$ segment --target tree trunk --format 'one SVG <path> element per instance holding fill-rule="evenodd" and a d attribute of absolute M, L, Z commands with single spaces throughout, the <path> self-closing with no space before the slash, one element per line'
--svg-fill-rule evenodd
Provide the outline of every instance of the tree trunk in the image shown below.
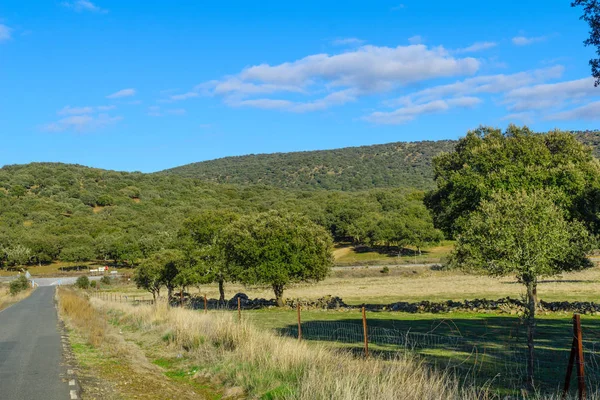
<path fill-rule="evenodd" d="M 282 284 L 273 284 L 273 288 L 276 298 L 276 302 L 278 307 L 283 307 L 284 305 L 283 297 L 284 285 Z"/>
<path fill-rule="evenodd" d="M 219 301 L 221 305 L 225 304 L 225 296 L 224 285 L 224 281 L 221 277 L 218 281 L 219 289 L 220 296 Z"/>
<path fill-rule="evenodd" d="M 536 307 L 537 303 L 537 284 L 536 280 L 527 283 L 527 343 L 528 347 L 527 368 L 527 386 L 529 390 L 534 390 L 534 364 L 535 360 L 534 353 L 535 318 Z"/>

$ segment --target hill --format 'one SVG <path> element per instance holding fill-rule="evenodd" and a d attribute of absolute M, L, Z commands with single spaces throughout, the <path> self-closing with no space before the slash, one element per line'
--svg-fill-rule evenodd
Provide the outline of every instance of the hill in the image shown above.
<path fill-rule="evenodd" d="M 432 158 L 439 153 L 452 151 L 457 141 L 452 140 L 436 141 L 400 142 L 377 145 L 315 151 L 250 155 L 224 158 L 190 164 L 166 170 L 160 173 L 201 179 L 206 181 L 236 184 L 263 184 L 281 188 L 338 190 L 347 191 L 391 187 L 410 188 L 424 190 L 433 188 Z M 583 142 L 593 147 L 595 156 L 600 157 L 600 131 L 579 131 L 573 133 Z"/>
<path fill-rule="evenodd" d="M 214 182 L 240 184 L 264 184 L 284 188 L 342 190 L 360 190 L 378 187 L 398 187 L 424 189 L 433 188 L 433 175 L 431 167 L 431 159 L 438 153 L 452 151 L 456 142 L 449 140 L 439 141 L 400 142 L 378 145 L 342 148 L 342 149 L 253 155 L 230 157 L 190 164 L 163 171 L 161 173 L 201 179 Z"/>
<path fill-rule="evenodd" d="M 422 203 L 422 194 L 400 189 L 380 189 L 360 192 L 308 191 L 275 188 L 263 185 L 233 185 L 216 183 L 170 175 L 119 172 L 58 163 L 34 163 L 25 165 L 11 165 L 0 168 L 0 265 L 40 264 L 58 260 L 68 262 L 80 262 L 92 260 L 111 260 L 118 263 L 130 264 L 158 249 L 173 246 L 178 239 L 177 234 L 184 220 L 203 210 L 226 209 L 242 214 L 272 210 L 285 210 L 303 214 L 327 229 L 338 239 L 364 241 L 367 234 L 379 235 L 380 225 L 386 223 L 406 223 L 426 220 L 426 229 L 433 229 L 431 219 Z"/>

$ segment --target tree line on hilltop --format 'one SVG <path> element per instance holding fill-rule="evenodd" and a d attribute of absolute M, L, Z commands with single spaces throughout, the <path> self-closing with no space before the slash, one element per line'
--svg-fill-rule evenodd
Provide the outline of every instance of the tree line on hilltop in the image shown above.
<path fill-rule="evenodd" d="M 432 159 L 439 154 L 452 151 L 457 144 L 456 140 L 399 142 L 377 145 L 344 148 L 332 150 L 327 150 L 251 155 L 224 158 L 190 164 L 166 170 L 159 173 L 200 179 L 213 182 L 248 185 L 255 184 L 263 184 L 288 189 L 314 190 L 318 189 L 350 191 L 368 190 L 374 188 L 406 188 L 424 190 L 432 190 L 435 186 Z M 575 136 L 583 143 L 592 146 L 596 157 L 600 156 L 600 131 L 574 131 Z"/>

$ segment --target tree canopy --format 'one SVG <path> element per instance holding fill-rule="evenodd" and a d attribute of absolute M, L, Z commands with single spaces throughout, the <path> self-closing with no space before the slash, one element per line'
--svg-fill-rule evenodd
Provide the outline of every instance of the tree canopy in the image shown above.
<path fill-rule="evenodd" d="M 576 220 L 567 220 L 564 215 L 564 211 L 557 207 L 552 198 L 557 194 L 553 191 L 535 190 L 528 193 L 524 190 L 498 192 L 482 202 L 476 211 L 471 214 L 464 230 L 459 236 L 456 247 L 451 256 L 450 264 L 470 271 L 480 271 L 493 276 L 514 275 L 527 288 L 528 354 L 528 385 L 534 388 L 534 350 L 535 316 L 537 301 L 537 285 L 539 278 L 554 275 L 564 271 L 579 269 L 591 265 L 585 254 L 591 248 L 592 240 L 584 225 Z"/>
<path fill-rule="evenodd" d="M 600 57 L 600 3 L 596 0 L 576 0 L 571 3 L 571 7 L 583 7 L 583 15 L 579 18 L 588 23 L 590 29 L 589 32 L 589 36 L 584 42 L 584 46 L 592 46 L 596 48 L 596 54 Z M 595 86 L 600 85 L 600 58 L 594 58 L 588 61 L 591 68 L 591 73 L 595 79 Z"/>
<path fill-rule="evenodd" d="M 333 263 L 332 240 L 328 232 L 305 217 L 297 214 L 276 212 L 268 212 L 243 217 L 226 228 L 220 240 L 228 263 L 237 267 L 236 279 L 247 284 L 267 284 L 272 285 L 278 304 L 282 305 L 284 288 L 291 283 L 306 281 L 320 281 L 326 277 Z"/>
<path fill-rule="evenodd" d="M 442 229 L 447 235 L 452 236 L 464 229 L 471 213 L 476 210 L 482 201 L 489 199 L 495 192 L 502 191 L 515 192 L 523 190 L 528 191 L 545 188 L 553 189 L 555 202 L 568 212 L 568 218 L 586 216 L 590 225 L 594 224 L 596 216 L 584 209 L 586 196 L 591 196 L 595 188 L 600 187 L 600 164 L 593 156 L 590 148 L 577 141 L 571 133 L 553 131 L 546 134 L 537 134 L 527 128 L 511 125 L 504 133 L 499 129 L 483 127 L 470 132 L 459 141 L 454 152 L 442 154 L 434 159 L 434 168 L 437 188 L 426 195 L 425 203 L 432 212 L 436 226 Z"/>

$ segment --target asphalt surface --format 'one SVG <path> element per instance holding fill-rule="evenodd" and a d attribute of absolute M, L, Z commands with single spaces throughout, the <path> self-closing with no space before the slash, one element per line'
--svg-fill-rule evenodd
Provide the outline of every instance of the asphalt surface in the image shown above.
<path fill-rule="evenodd" d="M 63 364 L 61 337 L 58 322 L 57 312 L 54 303 L 55 287 L 39 287 L 27 298 L 0 312 L 0 400 L 30 400 L 34 399 L 55 400 L 61 400 L 70 399 L 70 392 L 68 382 L 63 380 L 66 371 Z"/>

